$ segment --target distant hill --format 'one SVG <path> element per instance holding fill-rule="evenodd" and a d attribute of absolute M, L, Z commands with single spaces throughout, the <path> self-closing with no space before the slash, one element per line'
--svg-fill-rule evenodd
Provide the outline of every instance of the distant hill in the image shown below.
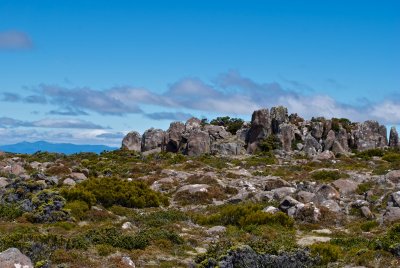
<path fill-rule="evenodd" d="M 38 151 L 43 151 L 59 153 L 70 154 L 85 152 L 101 153 L 105 150 L 109 151 L 119 149 L 116 147 L 111 147 L 103 145 L 81 145 L 65 143 L 51 143 L 43 141 L 39 141 L 35 142 L 23 142 L 15 144 L 7 145 L 0 145 L 0 151 L 16 153 L 21 153 L 30 154 L 34 153 Z"/>

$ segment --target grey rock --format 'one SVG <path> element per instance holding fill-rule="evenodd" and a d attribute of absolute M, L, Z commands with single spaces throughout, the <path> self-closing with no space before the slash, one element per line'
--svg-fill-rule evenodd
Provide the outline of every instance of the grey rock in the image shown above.
<path fill-rule="evenodd" d="M 288 187 L 292 186 L 286 181 L 280 178 L 276 177 L 270 177 L 265 180 L 265 185 L 264 189 L 265 191 L 269 191 L 278 188 L 284 187 Z"/>
<path fill-rule="evenodd" d="M 344 195 L 352 193 L 354 193 L 357 188 L 359 184 L 359 183 L 349 179 L 339 179 L 332 182 L 332 183 L 335 188 L 338 189 L 339 193 Z"/>
<path fill-rule="evenodd" d="M 274 194 L 274 199 L 280 201 L 284 198 L 284 197 L 289 196 L 296 192 L 296 188 L 290 187 L 282 187 L 273 190 Z"/>
<path fill-rule="evenodd" d="M 87 179 L 86 175 L 82 173 L 78 172 L 74 172 L 69 175 L 69 176 L 73 179 L 77 181 L 83 181 Z"/>
<path fill-rule="evenodd" d="M 389 141 L 389 147 L 394 148 L 398 148 L 399 146 L 399 137 L 396 127 L 392 126 L 390 130 Z"/>
<path fill-rule="evenodd" d="M 300 202 L 296 200 L 290 196 L 285 196 L 281 202 L 280 201 L 279 209 L 285 212 L 287 212 L 289 208 L 293 207 L 300 203 Z"/>
<path fill-rule="evenodd" d="M 340 212 L 341 210 L 340 206 L 333 200 L 325 200 L 320 203 L 321 208 L 322 207 L 324 207 L 330 211 L 336 213 Z"/>
<path fill-rule="evenodd" d="M 271 120 L 268 109 L 260 109 L 262 110 L 257 110 L 253 112 L 252 116 L 251 125 L 250 129 L 248 133 L 248 151 L 249 153 L 253 153 L 257 150 L 259 142 L 268 136 L 272 133 L 271 126 Z"/>
<path fill-rule="evenodd" d="M 10 248 L 0 253 L 0 267 L 3 268 L 32 268 L 34 267 L 30 258 L 20 252 L 19 249 L 15 248 Z"/>
<path fill-rule="evenodd" d="M 321 151 L 322 147 L 320 143 L 310 134 L 308 134 L 305 138 L 304 143 L 304 147 L 303 149 L 306 154 L 310 156 L 316 155 L 317 153 Z"/>
<path fill-rule="evenodd" d="M 308 203 L 312 201 L 312 200 L 315 196 L 315 194 L 310 192 L 304 191 L 299 191 L 297 194 L 297 200 L 303 203 Z"/>
<path fill-rule="evenodd" d="M 387 131 L 385 126 L 381 125 L 376 121 L 366 121 L 363 123 L 357 123 L 356 128 L 353 132 L 353 134 L 355 141 L 356 148 L 361 151 L 377 148 L 382 148 L 387 145 Z"/>
<path fill-rule="evenodd" d="M 185 128 L 186 132 L 189 132 L 196 129 L 200 129 L 201 127 L 201 120 L 197 118 L 193 117 L 189 119 L 188 119 L 185 124 Z"/>
<path fill-rule="evenodd" d="M 206 184 L 192 184 L 190 185 L 186 185 L 179 188 L 177 192 L 188 191 L 190 193 L 205 192 L 209 191 L 207 190 L 210 186 Z"/>
<path fill-rule="evenodd" d="M 280 138 L 282 145 L 282 149 L 287 152 L 291 151 L 292 149 L 292 142 L 294 139 L 295 138 L 294 134 L 293 125 L 284 123 L 279 126 L 280 130 Z"/>
<path fill-rule="evenodd" d="M 213 234 L 217 234 L 224 233 L 226 231 L 226 227 L 224 226 L 214 226 L 210 228 L 206 231 L 208 235 L 209 234 L 211 235 Z"/>
<path fill-rule="evenodd" d="M 245 153 L 244 144 L 239 141 L 225 142 L 226 141 L 219 142 L 218 140 L 217 142 L 213 142 L 211 145 L 211 153 L 213 154 L 226 155 L 240 155 Z"/>
<path fill-rule="evenodd" d="M 71 186 L 75 186 L 76 184 L 76 183 L 73 179 L 69 178 L 67 178 L 63 181 L 63 185 Z"/>
<path fill-rule="evenodd" d="M 248 140 L 248 135 L 250 128 L 248 127 L 244 127 L 244 126 L 236 132 L 236 136 L 235 134 L 237 140 L 242 142 L 242 143 L 246 144 Z"/>
<path fill-rule="evenodd" d="M 276 106 L 278 107 L 272 107 L 270 111 L 271 125 L 271 129 L 273 134 L 277 134 L 280 133 L 280 125 L 289 121 L 288 115 L 288 111 L 286 107 L 280 106 Z"/>
<path fill-rule="evenodd" d="M 315 194 L 316 194 L 312 202 L 321 203 L 326 200 L 332 199 L 333 200 L 338 200 L 340 199 L 340 195 L 338 191 L 333 187 L 329 185 L 323 184 L 325 185 L 320 186 L 318 190 L 317 190 Z"/>
<path fill-rule="evenodd" d="M 269 207 L 265 207 L 262 211 L 264 212 L 273 214 L 279 212 L 279 209 L 273 206 L 267 206 Z"/>
<path fill-rule="evenodd" d="M 391 197 L 391 201 L 393 202 L 394 206 L 400 207 L 400 191 L 398 191 L 393 193 L 392 193 L 390 197 Z"/>
<path fill-rule="evenodd" d="M 182 144 L 182 138 L 183 134 L 185 131 L 185 126 L 183 123 L 179 122 L 172 122 L 169 128 L 166 133 L 166 151 L 169 152 L 175 152 L 173 153 L 179 152 Z"/>
<path fill-rule="evenodd" d="M 400 170 L 394 170 L 389 172 L 385 175 L 385 177 L 386 179 L 394 183 L 400 183 Z"/>
<path fill-rule="evenodd" d="M 122 263 L 129 267 L 134 268 L 136 267 L 135 264 L 132 259 L 128 256 L 123 256 L 121 259 Z"/>
<path fill-rule="evenodd" d="M 332 130 L 331 129 L 328 133 L 326 138 L 324 142 L 324 150 L 331 150 L 336 139 L 336 135 L 334 131 Z"/>
<path fill-rule="evenodd" d="M 318 222 L 321 215 L 320 209 L 316 207 L 314 203 L 310 202 L 301 206 L 298 206 L 294 215 L 294 218 L 299 221 L 304 222 L 310 223 L 314 223 Z"/>
<path fill-rule="evenodd" d="M 207 131 L 209 134 L 212 140 L 212 141 L 222 139 L 227 139 L 231 137 L 232 135 L 231 133 L 227 132 L 223 126 L 211 125 L 207 125 L 204 127 L 204 131 Z"/>
<path fill-rule="evenodd" d="M 314 157 L 314 159 L 319 160 L 330 160 L 335 159 L 335 155 L 332 151 L 328 150 L 326 150 L 318 154 Z"/>
<path fill-rule="evenodd" d="M 389 223 L 394 222 L 400 220 L 400 207 L 388 207 L 383 215 L 383 220 L 385 223 Z"/>
<path fill-rule="evenodd" d="M 374 217 L 374 216 L 370 209 L 368 209 L 370 208 L 366 206 L 362 206 L 360 209 L 363 216 L 368 219 L 373 219 Z"/>
<path fill-rule="evenodd" d="M 324 123 L 322 122 L 312 122 L 311 127 L 311 134 L 314 138 L 318 140 L 322 138 L 324 129 Z"/>
<path fill-rule="evenodd" d="M 4 188 L 8 185 L 10 184 L 10 183 L 7 178 L 3 177 L 0 177 L 0 188 Z"/>
<path fill-rule="evenodd" d="M 141 148 L 142 152 L 150 151 L 159 152 L 163 151 L 164 150 L 165 140 L 165 134 L 164 130 L 151 128 L 145 131 L 142 137 L 142 143 Z"/>
<path fill-rule="evenodd" d="M 132 151 L 141 152 L 141 143 L 142 143 L 141 139 L 142 139 L 140 134 L 138 132 L 134 131 L 133 131 L 131 132 L 130 132 L 123 138 L 122 143 L 122 149 L 126 149 Z"/>
<path fill-rule="evenodd" d="M 198 130 L 193 130 L 189 135 L 186 149 L 186 153 L 190 156 L 197 156 L 211 152 L 210 147 L 210 138 L 208 133 L 204 131 Z"/>

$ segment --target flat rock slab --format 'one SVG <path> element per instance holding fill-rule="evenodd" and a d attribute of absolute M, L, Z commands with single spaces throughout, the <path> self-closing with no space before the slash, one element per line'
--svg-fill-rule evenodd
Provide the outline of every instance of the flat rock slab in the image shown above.
<path fill-rule="evenodd" d="M 314 236 L 306 236 L 301 238 L 297 241 L 298 245 L 303 246 L 308 246 L 316 243 L 323 242 L 328 242 L 332 239 L 330 237 Z"/>
<path fill-rule="evenodd" d="M 3 268 L 33 268 L 33 265 L 31 260 L 25 255 L 20 252 L 19 249 L 15 248 L 10 248 L 0 253 L 0 267 Z"/>

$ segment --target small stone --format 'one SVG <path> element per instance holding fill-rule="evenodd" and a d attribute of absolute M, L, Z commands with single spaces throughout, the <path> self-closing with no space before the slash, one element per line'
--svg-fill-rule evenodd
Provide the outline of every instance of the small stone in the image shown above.
<path fill-rule="evenodd" d="M 76 184 L 76 183 L 73 179 L 69 178 L 68 178 L 64 180 L 63 183 L 64 185 L 71 186 L 75 186 Z"/>
<path fill-rule="evenodd" d="M 121 258 L 122 263 L 123 263 L 129 267 L 135 268 L 135 264 L 130 257 L 126 256 L 125 256 Z"/>
<path fill-rule="evenodd" d="M 210 228 L 206 231 L 208 235 L 215 234 L 224 233 L 226 231 L 226 227 L 224 226 L 214 226 Z"/>
<path fill-rule="evenodd" d="M 279 209 L 273 206 L 269 206 L 265 208 L 261 211 L 268 213 L 274 214 L 280 211 L 279 210 Z"/>
<path fill-rule="evenodd" d="M 362 208 L 361 206 L 361 212 L 364 217 L 368 219 L 373 219 L 374 217 L 373 213 L 370 210 L 367 206 L 363 206 Z"/>

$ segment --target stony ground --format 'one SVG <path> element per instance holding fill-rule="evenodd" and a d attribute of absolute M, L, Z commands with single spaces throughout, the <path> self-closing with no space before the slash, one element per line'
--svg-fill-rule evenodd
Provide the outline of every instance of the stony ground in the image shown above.
<path fill-rule="evenodd" d="M 0 267 L 6 267 L 4 259 L 25 260 L 24 255 L 30 258 L 34 267 L 267 267 L 398 267 L 400 252 L 400 193 L 400 153 L 394 150 L 375 149 L 336 158 L 328 151 L 313 157 L 277 150 L 261 154 L 224 157 L 206 155 L 194 157 L 168 153 L 157 153 L 144 156 L 131 151 L 106 152 L 100 155 L 90 154 L 63 155 L 44 153 L 29 155 L 0 154 L 0 251 L 17 248 L 0 254 Z"/>

